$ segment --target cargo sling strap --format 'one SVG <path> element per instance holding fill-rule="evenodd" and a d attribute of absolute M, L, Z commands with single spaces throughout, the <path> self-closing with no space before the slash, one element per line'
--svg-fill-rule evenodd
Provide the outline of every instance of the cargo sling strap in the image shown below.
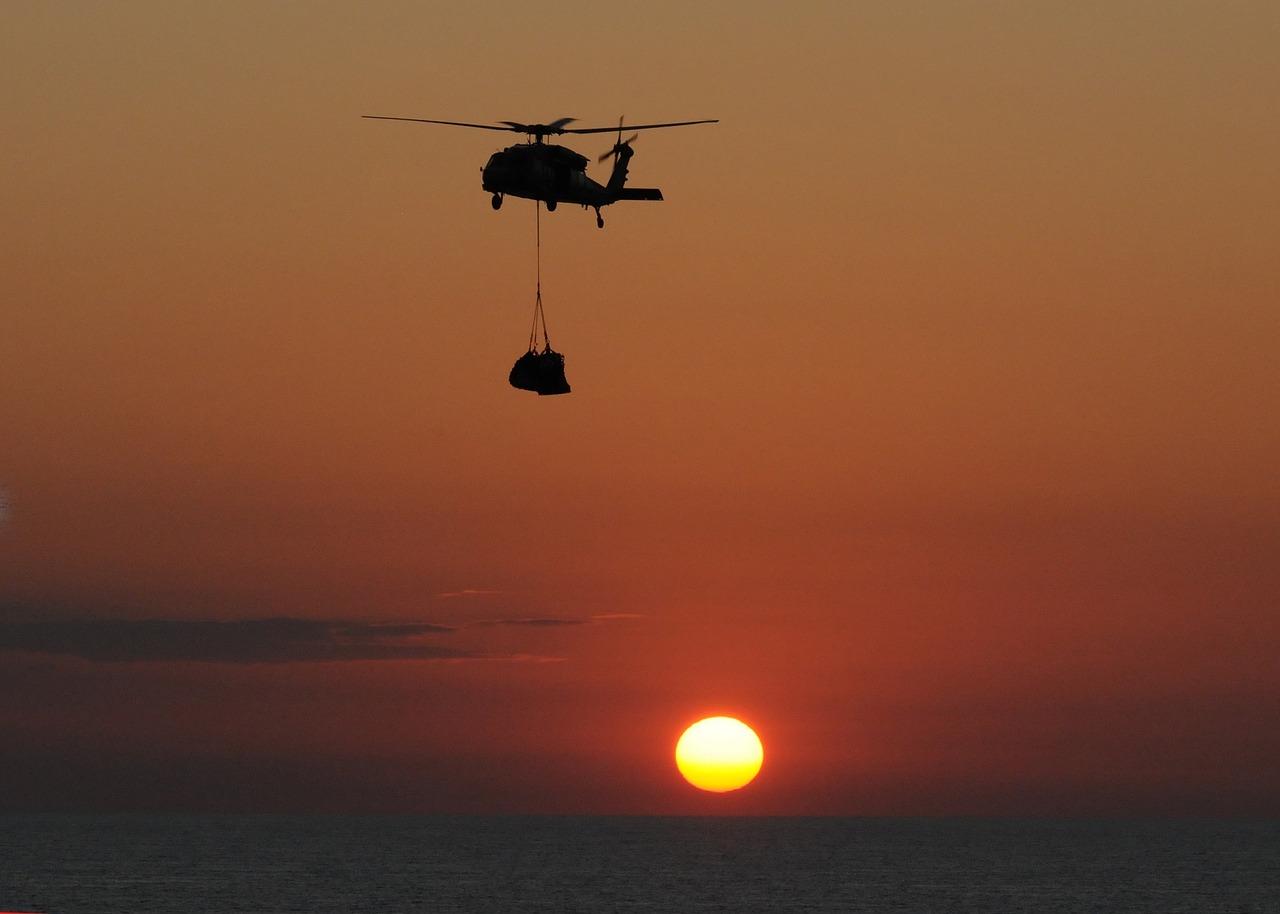
<path fill-rule="evenodd" d="M 542 206 L 541 202 L 535 201 L 535 246 L 536 268 L 536 295 L 533 322 L 530 334 L 528 350 L 532 352 L 537 352 L 537 334 L 541 325 L 544 351 L 551 351 L 541 296 L 541 254 L 540 231 L 540 214 Z"/>
<path fill-rule="evenodd" d="M 551 349 L 541 296 L 540 277 L 540 217 L 541 203 L 535 200 L 535 230 L 537 265 L 537 279 L 535 305 L 527 352 L 517 360 L 510 373 L 509 383 L 516 388 L 535 392 L 541 395 L 554 395 L 572 392 L 564 372 L 564 356 Z M 540 327 L 542 338 L 542 352 L 538 351 L 538 333 Z"/>

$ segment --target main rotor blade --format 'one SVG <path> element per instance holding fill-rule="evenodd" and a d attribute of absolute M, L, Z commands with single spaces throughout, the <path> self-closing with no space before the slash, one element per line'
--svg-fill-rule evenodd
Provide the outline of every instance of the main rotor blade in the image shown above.
<path fill-rule="evenodd" d="M 679 122 L 645 125 L 626 125 L 627 129 L 639 131 L 640 130 L 674 127 L 701 124 L 718 123 L 718 119 L 709 119 L 684 122 Z M 562 133 L 587 134 L 613 132 L 618 131 L 618 126 L 614 126 L 594 128 L 564 128 Z"/>
<path fill-rule="evenodd" d="M 549 124 L 525 124 L 509 121 L 500 122 L 509 126 L 513 131 L 542 136 L 566 132 L 563 128 L 565 124 L 573 122 L 577 118 L 565 117 L 556 120 Z"/>
<path fill-rule="evenodd" d="M 509 121 L 505 121 L 500 124 L 482 124 L 418 118 L 391 116 L 363 115 L 364 118 L 402 121 L 466 127 L 470 128 L 543 135 L 568 133 L 575 134 L 591 134 L 612 132 L 618 130 L 616 126 L 589 128 L 568 128 L 563 125 L 573 122 L 575 118 L 561 118 L 549 124 L 525 124 Z M 630 129 L 635 131 L 703 124 L 718 123 L 718 119 L 701 120 L 644 125 L 626 125 Z"/>
<path fill-rule="evenodd" d="M 513 126 L 505 126 L 456 122 L 416 118 L 385 116 L 363 115 L 364 118 L 415 122 L 459 126 L 473 128 L 495 130 L 509 132 L 517 128 Z M 525 132 L 522 128 L 519 132 Z"/>

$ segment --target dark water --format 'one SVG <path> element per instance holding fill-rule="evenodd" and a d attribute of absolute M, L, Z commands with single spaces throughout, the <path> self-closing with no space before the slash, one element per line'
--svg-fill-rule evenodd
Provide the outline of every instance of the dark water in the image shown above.
<path fill-rule="evenodd" d="M 974 820 L 970 819 L 376 817 L 0 816 L 0 911 L 87 912 L 672 912 L 1159 912 L 1280 913 L 1280 822 Z"/>

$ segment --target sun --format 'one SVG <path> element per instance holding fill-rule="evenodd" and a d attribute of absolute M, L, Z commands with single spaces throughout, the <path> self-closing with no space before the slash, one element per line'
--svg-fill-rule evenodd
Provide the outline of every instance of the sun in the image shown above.
<path fill-rule="evenodd" d="M 725 792 L 739 789 L 752 781 L 760 770 L 763 759 L 763 748 L 760 739 L 752 729 L 737 719 L 721 716 L 703 719 L 686 729 L 676 745 L 675 758 L 679 771 L 690 784 L 703 790 L 714 792 Z"/>

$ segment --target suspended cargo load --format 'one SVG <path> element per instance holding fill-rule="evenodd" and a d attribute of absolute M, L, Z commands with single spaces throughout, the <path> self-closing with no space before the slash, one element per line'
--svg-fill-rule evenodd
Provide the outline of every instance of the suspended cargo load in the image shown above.
<path fill-rule="evenodd" d="M 548 348 L 541 352 L 532 349 L 517 359 L 509 375 L 509 382 L 515 388 L 534 392 L 540 395 L 554 395 L 571 393 L 571 389 L 565 375 L 563 355 Z"/>

